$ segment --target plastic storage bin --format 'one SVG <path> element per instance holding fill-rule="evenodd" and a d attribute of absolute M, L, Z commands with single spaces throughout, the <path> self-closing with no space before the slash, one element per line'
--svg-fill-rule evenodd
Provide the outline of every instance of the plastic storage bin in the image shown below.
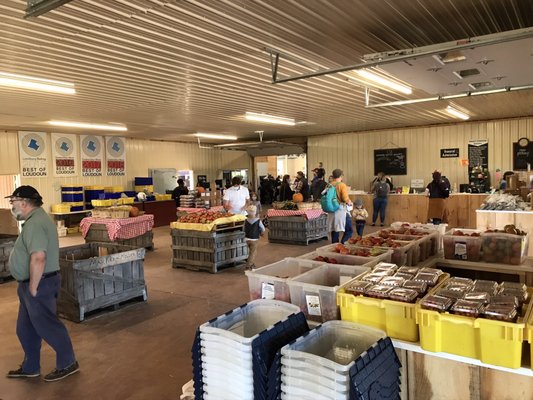
<path fill-rule="evenodd" d="M 476 262 L 481 259 L 481 246 L 482 240 L 481 236 L 470 236 L 474 233 L 482 234 L 482 231 L 471 229 L 452 229 L 443 236 L 444 257 L 447 259 L 456 259 Z M 458 236 L 454 234 L 458 231 L 460 231 L 467 235 Z"/>
<path fill-rule="evenodd" d="M 322 251 L 314 251 L 298 257 L 298 258 L 303 259 L 310 260 L 318 262 L 323 262 L 327 264 L 341 265 L 358 266 L 362 266 L 370 268 L 374 267 L 379 261 L 378 261 L 381 256 L 375 257 L 366 257 L 354 256 L 346 255 L 338 253 L 333 253 Z M 319 257 L 330 259 L 333 259 L 337 262 L 330 262 L 318 260 L 315 259 Z M 384 257 L 385 259 L 388 257 Z"/>
<path fill-rule="evenodd" d="M 482 260 L 486 262 L 491 262 L 515 265 L 518 265 L 523 263 L 528 252 L 529 239 L 529 235 L 523 236 L 498 232 L 492 233 L 484 233 L 481 235 L 482 239 Z"/>
<path fill-rule="evenodd" d="M 374 298 L 362 296 L 355 296 L 349 293 L 345 293 L 344 288 L 340 288 L 337 294 L 337 303 L 340 308 L 341 319 L 370 326 L 386 331 L 388 336 L 399 339 L 414 342 L 418 341 L 419 337 L 419 330 L 416 320 L 416 303 L 409 303 L 391 300 Z M 435 288 L 437 288 L 441 285 L 449 278 L 449 274 L 442 274 Z M 357 281 L 359 277 L 350 282 Z"/>
<path fill-rule="evenodd" d="M 362 261 L 367 259 L 367 262 L 373 262 L 376 264 L 380 262 L 391 262 L 392 253 L 391 249 L 387 248 L 372 248 L 356 245 L 345 245 L 345 247 L 349 249 L 354 251 L 358 249 L 369 250 L 373 251 L 372 255 L 367 257 L 359 256 L 348 254 L 341 254 L 335 251 L 337 244 L 330 244 L 317 248 L 315 251 L 320 254 L 325 254 L 329 253 L 349 257 L 354 257 L 358 258 Z"/>
<path fill-rule="evenodd" d="M 522 348 L 526 326 L 526 317 L 530 314 L 533 303 L 531 299 L 532 292 L 529 288 L 529 302 L 523 305 L 522 314 L 515 323 L 499 321 L 482 318 L 475 318 L 423 309 L 417 303 L 416 308 L 416 319 L 419 326 L 421 348 L 434 352 L 445 352 L 462 356 L 478 359 L 485 363 L 510 368 L 519 368 L 521 364 Z"/>
<path fill-rule="evenodd" d="M 287 284 L 288 279 L 302 274 L 312 269 L 323 265 L 323 263 L 297 258 L 286 258 L 275 263 L 250 271 L 245 271 L 248 281 L 251 300 L 259 299 L 263 298 L 268 299 L 274 299 L 287 302 L 291 301 L 289 288 Z"/>
<path fill-rule="evenodd" d="M 340 315 L 336 300 L 336 293 L 341 286 L 353 278 L 369 271 L 368 268 L 360 266 L 346 266 L 330 264 L 325 264 L 303 274 L 291 279 L 287 281 L 290 291 L 291 302 L 299 307 L 309 320 L 321 322 L 339 319 Z"/>

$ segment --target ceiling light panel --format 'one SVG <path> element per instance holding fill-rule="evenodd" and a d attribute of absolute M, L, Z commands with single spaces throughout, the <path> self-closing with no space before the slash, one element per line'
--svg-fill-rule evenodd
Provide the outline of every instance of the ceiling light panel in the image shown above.
<path fill-rule="evenodd" d="M 56 120 L 52 120 L 47 123 L 53 126 L 65 127 L 74 128 L 88 129 L 97 130 L 120 131 L 126 131 L 128 130 L 125 125 L 115 124 L 100 124 L 83 122 L 61 121 Z"/>
<path fill-rule="evenodd" d="M 200 138 L 212 139 L 221 140 L 235 140 L 239 139 L 236 136 L 232 135 L 221 134 L 205 133 L 195 133 L 194 136 Z"/>
<path fill-rule="evenodd" d="M 250 112 L 246 112 L 245 115 L 246 120 L 250 121 L 284 125 L 290 126 L 294 126 L 296 123 L 295 119 L 276 116 L 265 114 Z"/>
<path fill-rule="evenodd" d="M 71 83 L 52 80 L 28 76 L 8 73 L 0 72 L 0 86 L 4 86 L 13 88 L 40 91 L 63 94 L 75 94 L 76 92 L 73 84 Z"/>
<path fill-rule="evenodd" d="M 383 87 L 405 94 L 412 94 L 412 90 L 410 87 L 403 85 L 364 69 L 359 70 L 355 70 L 354 72 L 361 77 L 371 82 Z"/>
<path fill-rule="evenodd" d="M 470 117 L 469 115 L 454 108 L 450 106 L 447 106 L 446 111 L 449 114 L 457 118 L 464 120 L 468 120 Z"/>

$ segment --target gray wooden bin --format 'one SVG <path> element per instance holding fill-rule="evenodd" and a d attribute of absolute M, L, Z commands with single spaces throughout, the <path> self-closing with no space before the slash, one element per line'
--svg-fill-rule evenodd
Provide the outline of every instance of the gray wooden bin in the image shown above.
<path fill-rule="evenodd" d="M 85 313 L 110 306 L 118 306 L 119 303 L 136 298 L 147 300 L 147 290 L 144 278 L 144 263 L 145 249 L 108 243 L 86 243 L 88 244 L 60 248 L 61 291 L 57 303 L 58 314 L 68 319 L 79 322 L 84 320 Z"/>
<path fill-rule="evenodd" d="M 8 263 L 10 254 L 13 249 L 15 241 L 17 240 L 18 235 L 0 234 L 0 282 L 3 282 L 5 278 L 9 278 L 11 275 Z"/>
<path fill-rule="evenodd" d="M 229 232 L 206 232 L 191 230 L 171 229 L 172 241 L 172 250 L 173 254 L 172 265 L 175 268 L 185 268 L 193 270 L 204 270 L 212 273 L 216 273 L 220 267 L 231 265 L 244 261 L 248 258 L 248 247 L 246 243 L 245 234 L 242 227 L 237 228 L 239 229 Z"/>
<path fill-rule="evenodd" d="M 91 224 L 91 225 L 85 238 L 85 243 L 96 242 L 105 242 L 114 243 L 122 245 L 131 246 L 138 248 L 140 247 L 152 250 L 154 249 L 153 238 L 153 231 L 151 230 L 142 235 L 137 236 L 133 238 L 127 239 L 116 239 L 112 242 L 110 238 L 105 224 Z"/>
<path fill-rule="evenodd" d="M 308 245 L 310 241 L 317 240 L 328 237 L 327 222 L 327 215 L 324 214 L 319 217 L 308 221 L 304 216 L 273 217 L 269 217 L 268 222 L 269 226 L 268 231 L 268 238 L 269 242 L 276 243 Z"/>

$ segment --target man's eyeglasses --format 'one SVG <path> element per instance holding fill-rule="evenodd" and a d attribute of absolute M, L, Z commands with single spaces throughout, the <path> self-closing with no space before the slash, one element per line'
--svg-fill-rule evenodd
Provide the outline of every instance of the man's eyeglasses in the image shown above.
<path fill-rule="evenodd" d="M 16 198 L 18 199 L 10 199 L 9 202 L 10 204 L 14 204 L 13 203 L 18 201 L 22 201 L 25 199 Z"/>

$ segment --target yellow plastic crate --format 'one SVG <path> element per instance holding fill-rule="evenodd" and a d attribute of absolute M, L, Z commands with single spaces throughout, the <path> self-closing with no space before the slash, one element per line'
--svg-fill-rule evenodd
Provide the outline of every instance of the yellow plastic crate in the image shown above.
<path fill-rule="evenodd" d="M 150 193 L 153 193 L 154 191 L 154 186 L 152 185 L 135 185 L 134 188 L 135 192 L 142 192 L 146 190 L 147 191 Z"/>
<path fill-rule="evenodd" d="M 527 321 L 525 333 L 525 339 L 529 342 L 530 346 L 530 350 L 531 356 L 530 354 L 531 365 L 530 363 L 532 370 L 533 368 L 533 306 L 531 306 L 529 311 L 529 315 L 527 319 Z"/>
<path fill-rule="evenodd" d="M 124 191 L 124 187 L 122 186 L 106 186 L 108 187 L 104 187 L 104 192 L 109 193 L 120 193 Z"/>
<path fill-rule="evenodd" d="M 79 228 L 80 227 L 77 226 L 73 227 L 67 228 L 67 234 L 74 234 L 79 232 Z"/>
<path fill-rule="evenodd" d="M 55 213 L 66 213 L 70 212 L 71 206 L 68 204 L 53 204 L 51 207 L 51 211 Z"/>
<path fill-rule="evenodd" d="M 118 199 L 120 200 L 120 204 L 124 205 L 133 204 L 135 200 L 136 199 L 132 197 L 129 197 L 125 198 Z"/>
<path fill-rule="evenodd" d="M 91 200 L 92 207 L 109 207 L 113 205 L 113 200 L 94 200 L 96 199 Z"/>
<path fill-rule="evenodd" d="M 87 190 L 104 190 L 104 186 L 85 186 L 84 189 Z"/>
<path fill-rule="evenodd" d="M 416 303 L 407 303 L 398 301 L 379 299 L 361 296 L 355 296 L 346 292 L 342 287 L 337 293 L 337 304 L 340 308 L 341 318 L 343 320 L 359 323 L 377 328 L 386 331 L 388 336 L 402 340 L 414 342 L 418 341 L 419 337 L 419 331 L 416 321 Z M 443 274 L 439 280 L 438 287 L 442 284 L 449 278 L 449 274 Z"/>
<path fill-rule="evenodd" d="M 526 317 L 530 314 L 533 303 L 531 299 L 532 289 L 528 289 L 530 302 L 522 307 L 526 309 L 515 323 L 492 320 L 481 318 L 474 318 L 422 309 L 418 303 L 416 307 L 416 319 L 419 326 L 420 340 L 421 347 L 426 350 L 434 352 L 444 352 L 477 359 L 485 363 L 510 368 L 519 368 L 521 364 L 522 348 L 526 326 Z"/>

